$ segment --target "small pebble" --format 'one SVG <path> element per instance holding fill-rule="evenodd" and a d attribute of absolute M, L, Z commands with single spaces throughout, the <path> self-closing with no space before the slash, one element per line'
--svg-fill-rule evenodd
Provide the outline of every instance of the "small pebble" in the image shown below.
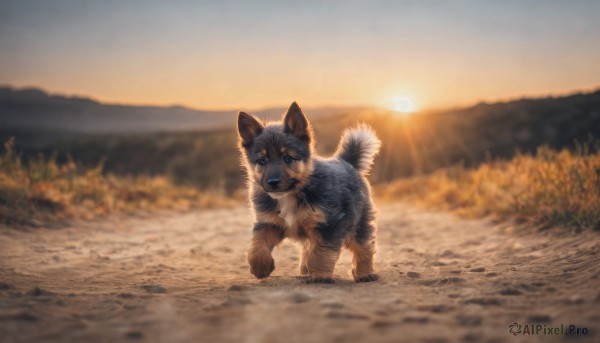
<path fill-rule="evenodd" d="M 227 289 L 230 291 L 234 291 L 236 292 L 243 291 L 247 288 L 241 285 L 232 285 Z"/>
<path fill-rule="evenodd" d="M 312 297 L 307 294 L 303 293 L 293 293 L 291 297 L 292 302 L 299 304 L 302 303 L 309 301 L 311 298 Z"/>
<path fill-rule="evenodd" d="M 149 293 L 166 293 L 166 289 L 162 286 L 158 284 L 146 284 L 141 286 L 141 288 L 145 290 Z"/>

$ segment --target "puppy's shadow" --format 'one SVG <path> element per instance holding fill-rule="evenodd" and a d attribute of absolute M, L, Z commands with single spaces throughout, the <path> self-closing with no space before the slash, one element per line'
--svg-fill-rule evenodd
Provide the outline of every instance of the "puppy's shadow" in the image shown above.
<path fill-rule="evenodd" d="M 373 285 L 380 284 L 380 280 L 372 282 L 367 282 L 357 283 L 351 278 L 337 275 L 333 278 L 333 282 L 323 281 L 325 282 L 316 282 L 307 276 L 295 275 L 297 276 L 278 275 L 274 276 L 270 276 L 264 279 L 256 280 L 256 279 L 246 284 L 247 287 L 275 287 L 280 288 L 288 286 L 294 288 L 305 286 L 303 287 L 342 287 L 346 288 L 355 286 L 366 285 Z"/>

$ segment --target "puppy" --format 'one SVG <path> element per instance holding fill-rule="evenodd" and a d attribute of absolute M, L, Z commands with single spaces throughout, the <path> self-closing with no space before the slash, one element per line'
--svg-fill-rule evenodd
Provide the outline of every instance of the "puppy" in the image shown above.
<path fill-rule="evenodd" d="M 333 157 L 325 158 L 316 155 L 314 151 L 314 141 L 311 125 L 298 105 L 294 101 L 284 116 L 282 122 L 264 124 L 255 117 L 243 112 L 238 115 L 239 146 L 243 163 L 247 170 L 250 203 L 255 213 L 255 220 L 251 242 L 247 255 L 251 273 L 259 279 L 268 277 L 275 267 L 271 252 L 276 245 L 287 237 L 301 244 L 300 274 L 307 277 L 307 282 L 334 283 L 333 271 L 343 246 L 353 253 L 352 276 L 356 282 L 376 281 L 379 277 L 374 273 L 373 258 L 376 248 L 376 213 L 369 184 L 365 176 L 369 171 L 381 144 L 371 129 L 364 125 L 343 132 L 339 146 Z"/>

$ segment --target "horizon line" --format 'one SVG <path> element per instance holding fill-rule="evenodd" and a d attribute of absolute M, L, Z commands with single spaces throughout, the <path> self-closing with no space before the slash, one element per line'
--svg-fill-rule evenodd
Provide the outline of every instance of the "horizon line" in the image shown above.
<path fill-rule="evenodd" d="M 107 106 L 149 107 L 164 108 L 180 108 L 202 112 L 237 112 L 241 111 L 250 112 L 261 112 L 280 109 L 284 110 L 290 105 L 267 105 L 251 109 L 240 108 L 238 109 L 232 107 L 226 108 L 204 108 L 178 103 L 167 104 L 140 102 L 125 102 L 113 101 L 109 99 L 104 99 L 91 95 L 83 95 L 78 93 L 58 92 L 53 91 L 41 86 L 17 86 L 5 83 L 0 83 L 0 88 L 5 88 L 17 91 L 25 91 L 29 90 L 40 91 L 51 97 L 54 96 L 72 99 L 89 100 Z M 495 104 L 506 103 L 523 100 L 532 100 L 548 98 L 564 97 L 573 96 L 579 94 L 590 94 L 600 91 L 600 84 L 594 86 L 582 87 L 562 92 L 546 92 L 532 93 L 492 99 L 480 99 L 473 101 L 444 106 L 431 106 L 422 108 L 415 111 L 415 113 L 457 110 L 484 104 Z M 359 104 L 337 105 L 329 103 L 322 103 L 324 104 L 301 106 L 307 109 L 343 109 L 348 108 L 371 109 L 377 109 L 389 111 L 394 111 L 381 105 L 367 104 Z M 292 99 L 290 103 L 296 101 Z"/>

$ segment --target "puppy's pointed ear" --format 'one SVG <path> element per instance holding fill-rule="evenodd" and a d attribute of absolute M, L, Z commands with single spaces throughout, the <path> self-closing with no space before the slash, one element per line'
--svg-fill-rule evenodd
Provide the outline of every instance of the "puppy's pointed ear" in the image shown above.
<path fill-rule="evenodd" d="M 284 117 L 283 121 L 286 133 L 292 133 L 296 137 L 302 140 L 309 142 L 311 139 L 311 130 L 309 122 L 296 102 L 293 102 L 287 111 Z"/>
<path fill-rule="evenodd" d="M 239 112 L 238 117 L 238 124 L 237 124 L 239 136 L 243 147 L 249 147 L 254 141 L 257 136 L 262 132 L 264 127 L 259 120 L 252 115 L 248 114 L 244 112 Z"/>

